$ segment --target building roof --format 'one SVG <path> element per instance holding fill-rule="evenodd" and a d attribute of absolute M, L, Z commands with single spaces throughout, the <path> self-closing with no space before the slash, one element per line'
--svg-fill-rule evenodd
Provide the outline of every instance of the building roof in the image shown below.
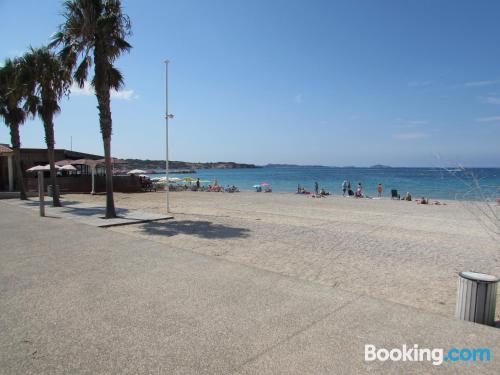
<path fill-rule="evenodd" d="M 85 158 L 88 159 L 93 159 L 95 160 L 104 158 L 100 155 L 91 154 L 80 152 L 64 149 L 54 149 L 55 154 L 63 152 L 65 159 L 70 159 L 72 160 Z M 21 152 L 23 156 L 34 153 L 47 152 L 47 148 L 21 148 Z"/>
<path fill-rule="evenodd" d="M 4 144 L 0 144 L 0 154 L 8 153 L 12 153 L 14 151 L 11 148 Z"/>

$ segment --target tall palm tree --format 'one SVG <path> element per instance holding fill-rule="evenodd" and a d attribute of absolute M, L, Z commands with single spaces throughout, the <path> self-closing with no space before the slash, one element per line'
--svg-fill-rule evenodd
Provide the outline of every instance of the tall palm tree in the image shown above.
<path fill-rule="evenodd" d="M 15 166 L 17 181 L 17 187 L 20 192 L 20 200 L 27 200 L 21 163 L 20 140 L 19 127 L 23 124 L 26 119 L 26 114 L 22 107 L 23 100 L 22 89 L 18 83 L 19 63 L 17 59 L 7 59 L 0 71 L 0 117 L 2 117 L 6 125 L 10 128 L 11 142 L 14 153 Z"/>
<path fill-rule="evenodd" d="M 58 57 L 46 47 L 42 47 L 37 49 L 31 48 L 20 60 L 20 69 L 19 80 L 24 89 L 24 94 L 26 98 L 25 109 L 33 115 L 38 114 L 43 123 L 50 167 L 50 173 L 51 183 L 53 187 L 53 206 L 61 206 L 58 192 L 55 187 L 57 186 L 54 150 L 55 142 L 53 117 L 61 111 L 58 103 L 64 94 L 68 94 L 72 80 L 69 72 Z"/>
<path fill-rule="evenodd" d="M 103 140 L 105 158 L 106 180 L 106 218 L 116 217 L 113 196 L 111 149 L 112 121 L 110 106 L 110 89 L 120 90 L 124 83 L 122 73 L 112 65 L 123 52 L 128 52 L 132 47 L 125 39 L 131 32 L 130 18 L 122 12 L 120 0 L 69 0 L 64 2 L 64 10 L 63 14 L 65 21 L 54 35 L 50 47 L 61 46 L 59 54 L 62 59 L 74 72 L 73 76 L 79 86 L 83 87 L 87 79 L 90 66 L 94 65 L 94 73 L 91 83 L 95 91 L 98 103 L 100 128 Z"/>

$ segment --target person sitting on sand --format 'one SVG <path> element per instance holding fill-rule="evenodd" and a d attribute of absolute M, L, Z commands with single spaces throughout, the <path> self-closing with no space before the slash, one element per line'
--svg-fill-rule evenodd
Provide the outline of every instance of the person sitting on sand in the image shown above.
<path fill-rule="evenodd" d="M 356 198 L 361 198 L 363 196 L 362 193 L 362 187 L 361 183 L 358 183 L 358 185 L 355 195 Z"/>
<path fill-rule="evenodd" d="M 321 188 L 320 195 L 322 196 L 326 196 L 331 194 L 323 188 Z"/>
<path fill-rule="evenodd" d="M 422 204 L 429 204 L 429 200 L 424 197 L 421 198 L 421 199 L 417 201 L 417 203 Z"/>
<path fill-rule="evenodd" d="M 403 200 L 410 201 L 412 201 L 412 197 L 410 192 L 406 192 L 406 193 L 403 198 Z"/>
<path fill-rule="evenodd" d="M 309 192 L 303 187 L 301 187 L 300 190 L 299 194 L 310 194 L 310 192 Z"/>

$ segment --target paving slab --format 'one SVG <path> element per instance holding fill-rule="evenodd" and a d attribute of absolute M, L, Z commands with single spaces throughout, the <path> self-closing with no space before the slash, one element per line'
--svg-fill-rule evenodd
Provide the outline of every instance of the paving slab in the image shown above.
<path fill-rule="evenodd" d="M 374 298 L 289 277 L 158 243 L 84 225 L 77 221 L 51 217 L 41 218 L 32 210 L 0 203 L 0 374 L 267 374 L 356 374 L 368 372 L 379 373 L 460 373 L 489 374 L 500 372 L 500 330 L 464 322 Z M 418 343 L 421 347 L 478 346 L 492 348 L 492 360 L 488 363 L 447 364 L 439 366 L 415 362 L 365 362 L 362 355 L 365 343 L 389 348 Z"/>
<path fill-rule="evenodd" d="M 93 226 L 105 228 L 108 227 L 126 225 L 172 219 L 173 215 L 166 215 L 149 213 L 138 210 L 131 210 L 120 208 L 115 208 L 118 218 L 109 219 L 105 219 L 105 206 L 78 202 L 61 200 L 62 207 L 53 207 L 51 199 L 44 200 L 45 215 L 49 217 L 70 219 L 75 220 L 81 223 Z M 36 198 L 22 201 L 18 199 L 6 199 L 1 202 L 20 207 L 27 208 L 39 212 L 39 200 Z"/>

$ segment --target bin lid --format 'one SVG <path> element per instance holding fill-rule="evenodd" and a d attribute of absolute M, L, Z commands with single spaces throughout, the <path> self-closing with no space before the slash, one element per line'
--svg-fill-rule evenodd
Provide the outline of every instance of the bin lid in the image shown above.
<path fill-rule="evenodd" d="M 497 277 L 490 275 L 482 273 L 475 272 L 469 271 L 465 271 L 467 272 L 460 272 L 459 275 L 464 278 L 474 281 L 484 282 L 489 283 L 495 283 L 499 281 Z"/>

